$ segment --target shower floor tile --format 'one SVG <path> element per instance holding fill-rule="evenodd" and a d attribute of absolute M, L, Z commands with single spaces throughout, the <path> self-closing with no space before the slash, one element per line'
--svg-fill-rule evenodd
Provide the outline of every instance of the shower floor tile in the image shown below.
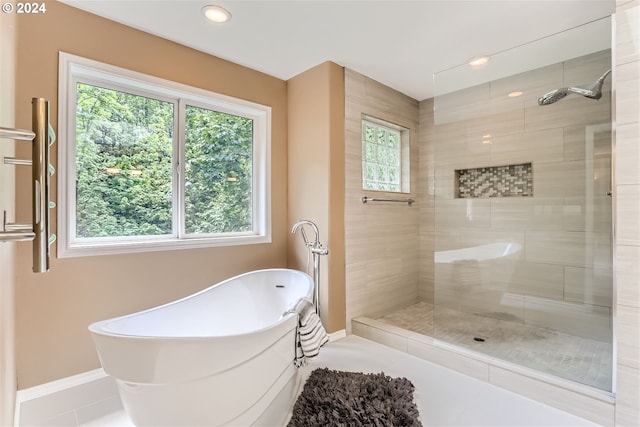
<path fill-rule="evenodd" d="M 610 391 L 612 382 L 612 344 L 584 338 L 549 330 L 448 309 L 439 309 L 435 312 L 432 304 L 421 302 L 399 310 L 382 317 L 378 320 L 410 331 L 433 337 L 437 339 L 507 361 L 606 391 Z M 434 317 L 438 320 L 434 328 Z M 478 341 L 473 338 L 478 338 L 485 341 Z"/>

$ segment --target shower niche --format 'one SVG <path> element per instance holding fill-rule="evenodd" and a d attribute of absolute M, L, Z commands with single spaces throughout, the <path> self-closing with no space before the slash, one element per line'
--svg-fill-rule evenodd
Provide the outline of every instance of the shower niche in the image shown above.
<path fill-rule="evenodd" d="M 533 179 L 532 162 L 513 165 L 496 166 L 455 170 L 455 182 L 456 186 L 455 193 L 457 198 L 478 198 L 501 197 L 526 197 L 533 196 Z"/>

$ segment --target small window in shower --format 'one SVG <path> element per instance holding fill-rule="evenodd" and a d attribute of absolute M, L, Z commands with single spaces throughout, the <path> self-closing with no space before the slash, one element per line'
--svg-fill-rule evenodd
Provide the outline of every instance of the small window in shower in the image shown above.
<path fill-rule="evenodd" d="M 363 189 L 394 192 L 409 192 L 409 129 L 384 121 L 370 117 L 364 116 L 362 122 L 362 181 Z"/>
<path fill-rule="evenodd" d="M 524 197 L 533 196 L 533 175 L 531 162 L 522 164 L 478 168 L 458 170 L 455 171 L 456 195 L 457 198 L 481 198 L 504 197 Z"/>

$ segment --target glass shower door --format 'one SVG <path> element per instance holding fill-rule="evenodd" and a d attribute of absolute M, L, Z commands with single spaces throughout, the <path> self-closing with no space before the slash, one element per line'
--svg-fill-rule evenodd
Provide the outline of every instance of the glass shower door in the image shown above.
<path fill-rule="evenodd" d="M 571 90 L 546 105 L 539 98 L 554 90 L 579 86 L 590 87 L 611 67 L 610 19 L 606 19 L 493 56 L 487 64 L 475 69 L 467 64 L 436 74 L 434 154 L 435 158 L 434 337 L 442 341 L 609 392 L 612 387 L 612 298 L 611 129 L 611 79 L 604 77 L 599 101 Z M 576 34 L 600 38 L 590 51 L 575 49 Z M 566 53 L 559 60 L 557 50 L 566 44 Z M 554 46 L 552 58 L 543 57 Z"/>

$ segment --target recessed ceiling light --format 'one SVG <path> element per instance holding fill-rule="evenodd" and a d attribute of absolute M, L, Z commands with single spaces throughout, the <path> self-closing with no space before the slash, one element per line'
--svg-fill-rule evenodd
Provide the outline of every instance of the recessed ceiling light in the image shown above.
<path fill-rule="evenodd" d="M 231 18 L 231 13 L 222 7 L 214 5 L 208 5 L 202 8 L 202 12 L 206 18 L 213 22 L 218 23 L 223 23 L 227 21 Z"/>
<path fill-rule="evenodd" d="M 521 91 L 516 91 L 509 93 L 507 96 L 511 98 L 518 97 L 522 95 L 524 93 Z"/>
<path fill-rule="evenodd" d="M 478 57 L 471 59 L 468 63 L 470 66 L 475 67 L 480 67 L 485 65 L 489 62 L 490 58 L 488 56 L 484 56 L 482 57 Z"/>

